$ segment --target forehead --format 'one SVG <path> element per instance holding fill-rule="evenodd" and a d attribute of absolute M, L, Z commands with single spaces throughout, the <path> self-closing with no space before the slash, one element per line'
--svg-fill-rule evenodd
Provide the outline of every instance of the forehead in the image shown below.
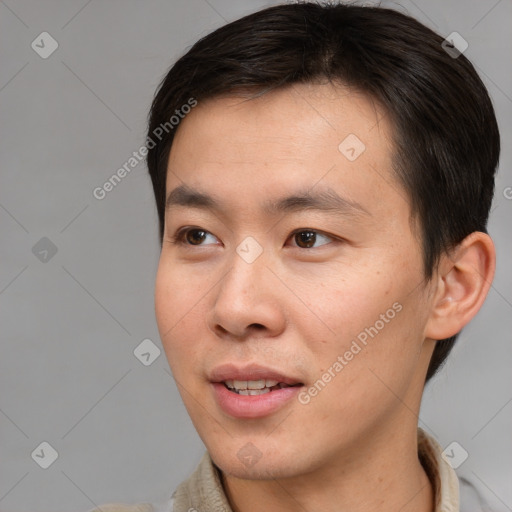
<path fill-rule="evenodd" d="M 249 92 L 244 95 L 216 97 L 199 102 L 180 124 L 172 146 L 179 145 L 184 136 L 189 136 L 191 131 L 205 143 L 212 143 L 217 147 L 223 143 L 226 150 L 232 144 L 244 143 L 248 138 L 254 144 L 257 138 L 268 143 L 274 142 L 276 151 L 280 149 L 284 152 L 297 146 L 334 146 L 335 150 L 347 134 L 354 134 L 367 144 L 375 146 L 383 139 L 389 139 L 390 131 L 383 108 L 366 95 L 348 87 L 330 84 L 296 84 L 254 97 L 249 97 Z M 202 152 L 209 149 L 209 145 L 201 148 Z"/>
<path fill-rule="evenodd" d="M 405 195 L 396 182 L 392 167 L 391 128 L 381 107 L 365 95 L 346 87 L 330 84 L 297 84 L 250 99 L 239 96 L 219 97 L 200 102 L 180 124 L 175 135 L 169 158 L 167 181 L 167 195 L 177 186 L 184 185 L 203 190 L 211 187 L 232 197 L 250 191 L 262 198 L 282 196 L 282 192 L 294 189 L 306 190 L 324 186 L 342 193 L 344 197 L 359 204 L 386 199 L 396 202 L 396 198 L 385 196 L 400 195 L 405 199 Z"/>

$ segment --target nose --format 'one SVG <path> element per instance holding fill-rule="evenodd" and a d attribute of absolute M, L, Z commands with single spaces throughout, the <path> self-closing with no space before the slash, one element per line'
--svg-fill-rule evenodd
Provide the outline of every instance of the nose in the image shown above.
<path fill-rule="evenodd" d="M 234 254 L 232 267 L 224 276 L 217 287 L 207 321 L 210 329 L 219 337 L 229 339 L 244 340 L 251 337 L 275 337 L 282 333 L 286 325 L 286 318 L 284 310 L 284 297 L 279 296 L 280 287 L 277 279 L 267 266 L 266 260 L 263 255 L 250 264 L 244 261 L 238 254 Z"/>

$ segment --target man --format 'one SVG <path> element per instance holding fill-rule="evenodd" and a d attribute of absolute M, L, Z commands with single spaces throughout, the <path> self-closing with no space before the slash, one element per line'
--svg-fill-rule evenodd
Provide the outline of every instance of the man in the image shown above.
<path fill-rule="evenodd" d="M 457 475 L 441 455 L 441 448 L 428 432 L 418 428 L 418 416 L 424 385 L 441 366 L 461 329 L 474 317 L 484 301 L 494 275 L 495 251 L 486 229 L 499 153 L 499 132 L 490 99 L 471 63 L 438 35 L 405 14 L 383 8 L 305 3 L 271 7 L 226 25 L 200 40 L 175 64 L 161 84 L 152 105 L 148 138 L 148 164 L 160 219 L 161 253 L 155 292 L 156 316 L 163 346 L 183 401 L 207 451 L 195 473 L 179 486 L 162 511 L 378 511 L 425 512 L 454 511 L 460 508 Z M 102 510 L 157 510 L 148 503 L 133 507 L 113 506 Z"/>

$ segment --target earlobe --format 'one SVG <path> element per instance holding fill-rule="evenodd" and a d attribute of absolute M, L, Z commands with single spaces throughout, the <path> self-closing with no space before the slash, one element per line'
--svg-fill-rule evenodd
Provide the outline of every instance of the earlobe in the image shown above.
<path fill-rule="evenodd" d="M 476 314 L 484 302 L 494 277 L 495 267 L 495 249 L 491 238 L 483 232 L 473 232 L 448 254 L 441 255 L 437 276 L 437 289 L 432 299 L 430 316 L 425 329 L 425 337 L 436 340 L 446 339 L 458 333 Z"/>

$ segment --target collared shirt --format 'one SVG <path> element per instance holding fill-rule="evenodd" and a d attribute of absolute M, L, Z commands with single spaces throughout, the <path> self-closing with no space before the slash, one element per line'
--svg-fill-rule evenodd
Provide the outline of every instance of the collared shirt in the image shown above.
<path fill-rule="evenodd" d="M 206 452 L 192 475 L 177 487 L 170 500 L 160 504 L 152 503 L 144 503 L 136 505 L 110 504 L 88 512 L 224 512 L 233 512 L 222 486 L 220 470 L 213 462 L 208 452 Z M 459 485 L 457 475 L 448 462 L 443 458 L 442 449 L 435 439 L 418 427 L 418 456 L 433 487 L 435 504 L 435 512 L 460 512 Z"/>

